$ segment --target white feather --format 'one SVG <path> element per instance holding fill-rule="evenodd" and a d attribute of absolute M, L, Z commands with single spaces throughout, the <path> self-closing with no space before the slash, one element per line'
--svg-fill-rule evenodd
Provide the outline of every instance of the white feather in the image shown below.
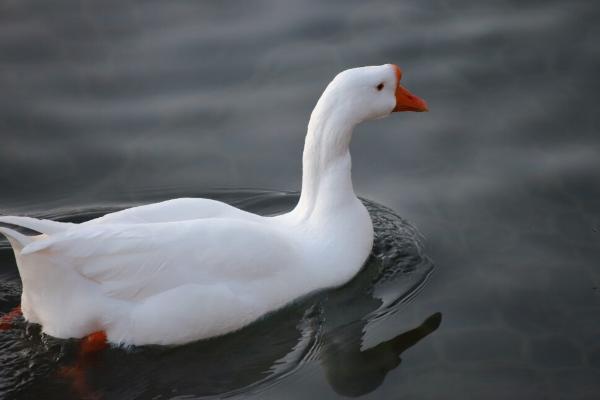
<path fill-rule="evenodd" d="M 61 232 L 75 225 L 71 223 L 66 223 L 49 220 L 38 219 L 29 217 L 11 216 L 0 216 L 0 223 L 4 223 L 23 227 L 42 233 L 50 234 L 54 233 Z"/>
<path fill-rule="evenodd" d="M 4 227 L 0 227 L 0 233 L 4 234 L 8 239 L 13 247 L 14 248 L 21 249 L 33 241 L 33 238 L 22 234 L 12 229 Z"/>

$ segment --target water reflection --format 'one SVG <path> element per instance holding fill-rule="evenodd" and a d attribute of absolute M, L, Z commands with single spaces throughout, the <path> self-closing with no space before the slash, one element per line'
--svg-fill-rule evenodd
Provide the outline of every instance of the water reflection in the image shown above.
<path fill-rule="evenodd" d="M 400 310 L 404 300 L 422 286 L 433 269 L 431 262 L 423 254 L 416 231 L 390 210 L 371 202 L 366 202 L 374 222 L 375 234 L 374 251 L 361 273 L 344 287 L 309 296 L 236 333 L 179 347 L 162 347 L 110 348 L 92 360 L 81 363 L 77 356 L 78 342 L 54 339 L 41 334 L 39 326 L 26 324 L 20 319 L 12 329 L 1 333 L 0 360 L 5 361 L 0 380 L 11 384 L 0 388 L 0 392 L 15 394 L 23 398 L 99 397 L 108 399 L 129 398 L 159 398 L 183 395 L 209 397 L 264 392 L 292 376 L 306 374 L 321 368 L 332 389 L 343 396 L 358 396 L 372 391 L 382 383 L 387 373 L 399 365 L 401 353 L 437 329 L 441 321 L 441 314 L 437 313 L 429 317 L 419 326 L 364 350 L 360 346 L 372 322 L 391 317 Z M 297 200 L 297 194 L 253 191 L 223 191 L 212 193 L 210 197 L 223 199 L 246 209 L 266 214 L 278 213 L 287 209 Z M 66 212 L 55 212 L 52 216 L 57 219 L 76 221 L 86 220 L 99 214 L 98 208 L 91 208 Z M 18 303 L 18 277 L 4 280 L 12 286 L 12 295 L 2 299 L 1 310 L 8 309 Z M 9 248 L 0 250 L 4 263 L 8 261 Z M 82 369 L 76 373 L 63 373 L 72 370 L 74 365 Z"/>
<path fill-rule="evenodd" d="M 341 342 L 339 337 L 334 336 L 327 339 L 326 350 L 322 356 L 321 362 L 326 374 L 327 379 L 332 388 L 339 394 L 350 397 L 357 397 L 375 390 L 383 381 L 388 372 L 399 366 L 401 362 L 400 355 L 405 351 L 436 330 L 441 322 L 441 313 L 435 313 L 426 319 L 422 324 L 391 339 L 361 352 L 360 340 L 356 340 L 360 335 L 349 337 L 349 331 L 342 334 L 346 340 Z M 357 333 L 362 330 L 363 326 L 356 326 Z"/>

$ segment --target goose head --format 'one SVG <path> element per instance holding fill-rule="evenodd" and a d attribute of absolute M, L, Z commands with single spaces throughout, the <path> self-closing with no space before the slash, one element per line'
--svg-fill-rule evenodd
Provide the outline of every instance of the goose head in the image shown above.
<path fill-rule="evenodd" d="M 393 112 L 406 111 L 424 112 L 428 110 L 426 102 L 418 97 L 412 94 L 400 84 L 402 73 L 399 67 L 393 64 L 384 64 L 386 65 L 361 67 L 346 70 L 338 74 L 327 87 L 320 99 L 316 110 L 333 113 L 349 121 L 354 125 L 361 122 L 384 117 L 389 115 Z"/>
<path fill-rule="evenodd" d="M 327 215 L 332 209 L 336 209 L 350 199 L 354 204 L 358 203 L 354 194 L 351 177 L 351 162 L 349 147 L 354 127 L 362 122 L 387 116 L 393 112 L 406 111 L 427 111 L 427 105 L 425 101 L 413 95 L 399 84 L 402 77 L 401 69 L 392 63 L 386 65 L 361 67 L 346 70 L 338 74 L 325 89 L 311 115 L 307 131 L 303 155 L 303 172 L 301 197 L 297 206 L 291 214 L 305 218 L 321 214 L 315 210 L 327 210 L 323 214 Z M 367 230 L 373 231 L 367 214 Z M 371 246 L 370 241 L 366 247 L 368 252 Z"/>

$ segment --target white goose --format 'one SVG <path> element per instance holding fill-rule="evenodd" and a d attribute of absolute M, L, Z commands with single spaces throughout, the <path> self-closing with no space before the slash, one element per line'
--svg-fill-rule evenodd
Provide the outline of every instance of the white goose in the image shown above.
<path fill-rule="evenodd" d="M 26 320 L 41 324 L 45 333 L 60 338 L 79 338 L 101 330 L 111 343 L 140 345 L 149 344 L 179 344 L 232 332 L 310 292 L 344 284 L 360 270 L 372 247 L 373 229 L 369 215 L 353 191 L 349 145 L 353 128 L 362 121 L 383 117 L 394 111 L 427 111 L 426 103 L 399 85 L 401 71 L 396 65 L 387 64 L 346 70 L 337 75 L 324 92 L 311 115 L 303 155 L 302 193 L 298 205 L 289 213 L 273 217 L 255 215 L 214 200 L 183 198 L 127 209 L 79 224 L 10 216 L 0 217 L 0 222 L 32 229 L 43 234 L 29 237 L 6 227 L 0 227 L 12 245 L 23 285 L 21 309 Z"/>

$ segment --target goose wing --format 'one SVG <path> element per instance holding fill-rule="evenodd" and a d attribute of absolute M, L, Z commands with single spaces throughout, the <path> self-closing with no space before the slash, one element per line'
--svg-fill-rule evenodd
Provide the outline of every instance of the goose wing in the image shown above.
<path fill-rule="evenodd" d="M 37 254 L 49 258 L 52 265 L 69 266 L 86 279 L 96 283 L 107 296 L 126 300 L 139 301 L 151 296 L 185 284 L 196 283 L 208 285 L 226 285 L 233 288 L 237 285 L 248 286 L 275 275 L 285 268 L 290 268 L 290 260 L 296 259 L 299 255 L 288 235 L 264 223 L 223 218 L 209 218 L 190 221 L 129 225 L 121 224 L 83 225 L 29 244 L 23 248 L 22 255 Z"/>
<path fill-rule="evenodd" d="M 248 219 L 256 219 L 256 215 L 246 212 L 227 204 L 216 200 L 200 198 L 180 198 L 151 204 L 134 207 L 119 211 L 107 214 L 101 217 L 82 223 L 87 225 L 125 223 L 130 224 L 171 222 L 205 218 L 225 218 Z"/>

